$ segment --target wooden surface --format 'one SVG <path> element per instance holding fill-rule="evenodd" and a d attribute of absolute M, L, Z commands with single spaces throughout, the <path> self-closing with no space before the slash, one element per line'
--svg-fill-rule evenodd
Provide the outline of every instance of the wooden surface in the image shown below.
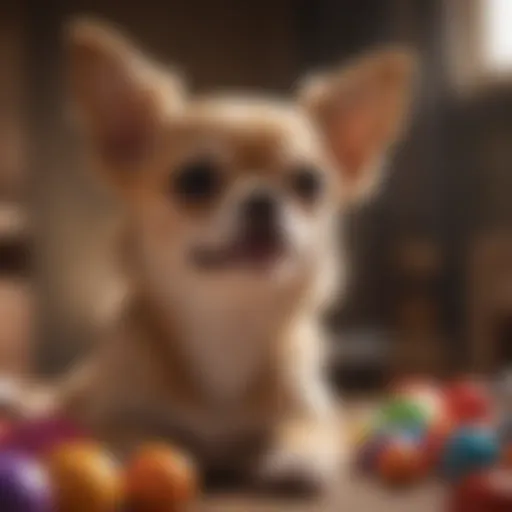
<path fill-rule="evenodd" d="M 196 505 L 190 509 L 199 512 L 444 512 L 444 493 L 440 485 L 433 483 L 428 483 L 409 490 L 395 491 L 387 490 L 375 483 L 357 477 L 340 482 L 339 486 L 332 495 L 323 500 L 311 502 L 264 498 L 242 493 L 225 494 L 206 496 Z"/>
<path fill-rule="evenodd" d="M 238 490 L 228 493 L 207 494 L 191 510 L 199 512 L 444 512 L 445 491 L 441 483 L 432 481 L 419 484 L 409 489 L 393 490 L 387 488 L 375 481 L 353 471 L 340 478 L 339 483 L 330 495 L 319 501 L 296 501 L 259 496 Z M 346 399 L 341 412 L 345 420 L 349 437 L 357 435 L 359 425 L 372 415 L 376 405 L 377 397 L 360 396 Z"/>

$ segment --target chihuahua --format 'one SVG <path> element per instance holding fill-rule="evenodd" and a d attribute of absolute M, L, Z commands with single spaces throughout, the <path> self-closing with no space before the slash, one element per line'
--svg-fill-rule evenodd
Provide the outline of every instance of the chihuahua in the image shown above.
<path fill-rule="evenodd" d="M 386 155 L 401 135 L 410 102 L 414 60 L 408 51 L 398 48 L 382 49 L 358 59 L 344 68 L 311 77 L 301 85 L 292 101 L 230 95 L 191 96 L 178 75 L 154 62 L 114 28 L 84 19 L 71 23 L 67 35 L 68 65 L 75 117 L 84 140 L 90 169 L 110 187 L 122 203 L 125 221 L 119 236 L 120 272 L 126 290 L 108 335 L 86 362 L 60 389 L 57 407 L 124 451 L 144 440 L 164 435 L 192 452 L 202 467 L 237 471 L 266 486 L 322 490 L 334 482 L 345 456 L 340 410 L 330 395 L 323 369 L 324 353 L 320 315 L 334 296 L 345 288 L 346 260 L 336 236 L 343 213 L 377 189 Z"/>

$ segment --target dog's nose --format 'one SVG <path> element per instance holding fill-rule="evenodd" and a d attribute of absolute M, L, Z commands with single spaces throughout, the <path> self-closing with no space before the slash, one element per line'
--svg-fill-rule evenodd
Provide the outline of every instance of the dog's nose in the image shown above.
<path fill-rule="evenodd" d="M 277 212 L 277 204 L 275 199 L 269 194 L 264 192 L 260 192 L 250 196 L 243 205 L 243 215 L 245 222 L 249 225 L 256 227 L 266 227 L 274 224 Z"/>

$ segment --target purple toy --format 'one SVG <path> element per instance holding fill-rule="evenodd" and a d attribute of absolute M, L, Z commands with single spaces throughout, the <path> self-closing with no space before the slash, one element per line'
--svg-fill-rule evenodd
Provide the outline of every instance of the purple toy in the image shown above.
<path fill-rule="evenodd" d="M 52 502 L 52 491 L 48 476 L 44 469 L 34 460 L 22 454 L 14 452 L 1 452 L 0 457 L 0 511 L 5 512 L 53 512 L 56 508 Z"/>
<path fill-rule="evenodd" d="M 45 452 L 50 451 L 61 443 L 86 438 L 85 433 L 76 426 L 67 420 L 61 418 L 53 417 L 50 418 L 28 421 L 22 423 L 14 427 L 5 437 L 0 444 L 0 449 L 4 450 L 25 452 L 31 455 L 38 456 Z"/>

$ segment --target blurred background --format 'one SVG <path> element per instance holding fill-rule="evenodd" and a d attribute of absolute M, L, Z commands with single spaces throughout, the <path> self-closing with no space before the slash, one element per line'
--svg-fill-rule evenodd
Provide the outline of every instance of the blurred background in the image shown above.
<path fill-rule="evenodd" d="M 95 339 L 101 312 L 95 307 L 108 290 L 110 242 L 118 211 L 111 198 L 85 173 L 66 119 L 62 65 L 61 31 L 66 18 L 77 13 L 95 14 L 122 26 L 151 53 L 178 66 L 189 76 L 196 91 L 237 88 L 288 95 L 300 74 L 346 59 L 373 46 L 385 43 L 406 43 L 419 50 L 422 74 L 412 127 L 393 158 L 386 186 L 376 201 L 352 215 L 349 235 L 354 274 L 346 301 L 335 306 L 326 319 L 332 329 L 333 371 L 338 381 L 356 386 L 379 383 L 391 373 L 417 370 L 441 375 L 462 370 L 489 371 L 512 365 L 512 84 L 512 2 L 508 0 L 433 0 L 422 2 L 403 0 L 244 0 L 189 0 L 129 2 L 78 0 L 36 2 L 3 0 L 0 11 L 0 370 L 22 372 L 32 366 L 45 375 L 59 372 Z"/>

